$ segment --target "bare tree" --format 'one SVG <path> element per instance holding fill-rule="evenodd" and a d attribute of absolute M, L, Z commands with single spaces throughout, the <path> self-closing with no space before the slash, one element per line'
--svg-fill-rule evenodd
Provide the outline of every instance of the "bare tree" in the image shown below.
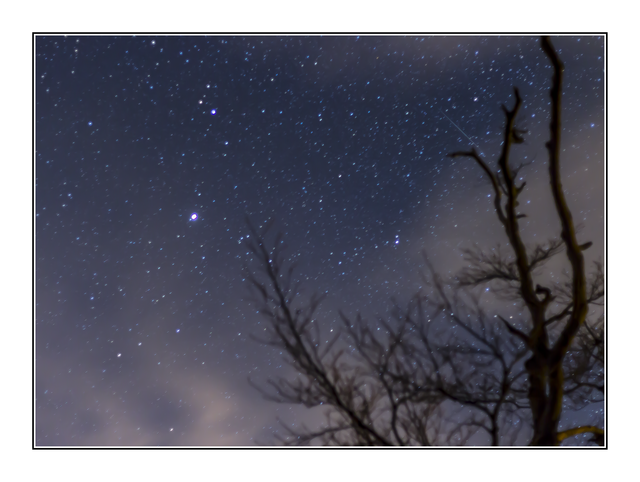
<path fill-rule="evenodd" d="M 449 282 L 444 282 L 425 257 L 425 291 L 416 294 L 406 308 L 396 304 L 389 320 L 350 319 L 340 312 L 343 328 L 329 337 L 314 319 L 322 297 L 313 297 L 306 303 L 297 302 L 298 285 L 293 282 L 294 265 L 285 268 L 284 243 L 279 235 L 269 244 L 271 224 L 252 232 L 249 245 L 259 265 L 249 276 L 261 314 L 269 321 L 262 342 L 279 348 L 298 376 L 268 380 L 268 387 L 256 386 L 268 399 L 311 407 L 328 406 L 325 425 L 315 430 L 307 427 L 288 428 L 282 442 L 299 444 L 314 443 L 359 445 L 522 444 L 553 446 L 579 434 L 592 434 L 588 442 L 604 445 L 604 421 L 558 430 L 563 409 L 578 410 L 604 399 L 604 317 L 586 318 L 592 305 L 597 313 L 604 300 L 603 266 L 597 262 L 592 276 L 586 276 L 583 253 L 592 243 L 579 243 L 560 180 L 561 93 L 563 66 L 548 37 L 542 39 L 541 46 L 554 68 L 551 92 L 550 140 L 546 144 L 549 155 L 549 176 L 556 210 L 561 226 L 560 238 L 526 247 L 517 221 L 526 215 L 518 210 L 518 198 L 526 185 L 516 183 L 519 168 L 510 165 L 511 146 L 522 143 L 524 132 L 514 125 L 523 100 L 515 88 L 515 105 L 510 109 L 503 106 L 506 122 L 498 169 L 494 172 L 476 150 L 450 153 L 451 158 L 471 158 L 480 166 L 492 184 L 496 214 L 507 236 L 508 248 L 485 251 L 477 247 L 463 251 L 468 266 Z M 477 295 L 477 287 L 488 283 L 499 295 L 518 300 L 526 309 L 520 319 L 490 312 Z M 564 281 L 544 285 L 537 281 L 547 262 L 564 252 L 572 269 Z"/>

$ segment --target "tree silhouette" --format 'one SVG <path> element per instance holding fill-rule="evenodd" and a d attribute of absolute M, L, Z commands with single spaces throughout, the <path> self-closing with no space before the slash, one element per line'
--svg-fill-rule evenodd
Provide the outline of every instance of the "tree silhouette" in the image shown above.
<path fill-rule="evenodd" d="M 603 306 L 604 280 L 602 264 L 597 262 L 593 274 L 586 276 L 583 253 L 592 243 L 580 244 L 560 180 L 561 95 L 564 67 L 548 37 L 543 37 L 540 45 L 552 64 L 550 139 L 546 145 L 549 155 L 549 176 L 555 208 L 561 227 L 560 238 L 527 247 L 523 241 L 518 221 L 526 215 L 518 211 L 518 198 L 526 184 L 516 185 L 519 168 L 509 164 L 512 145 L 522 143 L 524 132 L 514 125 L 522 100 L 516 87 L 514 108 L 503 107 L 506 120 L 498 169 L 494 172 L 475 149 L 450 154 L 451 158 L 469 158 L 479 165 L 491 182 L 496 214 L 508 239 L 508 249 L 483 250 L 477 247 L 463 251 L 467 266 L 447 283 L 436 273 L 425 254 L 424 292 L 417 293 L 405 308 L 396 303 L 389 320 L 367 321 L 358 315 L 354 320 L 340 313 L 344 328 L 328 338 L 314 318 L 322 297 L 314 296 L 304 304 L 295 300 L 299 290 L 293 279 L 294 265 L 285 266 L 284 242 L 280 234 L 271 241 L 272 224 L 254 229 L 248 244 L 259 267 L 248 275 L 260 313 L 269 321 L 262 342 L 279 348 L 298 376 L 268 380 L 266 387 L 255 385 L 268 399 L 310 407 L 327 406 L 326 423 L 319 429 L 284 427 L 287 433 L 279 439 L 286 444 L 399 445 L 426 445 L 484 443 L 495 445 L 523 444 L 553 446 L 579 434 L 593 434 L 586 442 L 604 445 L 604 421 L 559 431 L 559 422 L 563 409 L 579 410 L 604 398 L 604 315 L 587 317 L 590 306 Z M 499 295 L 519 300 L 527 309 L 520 319 L 490 313 L 476 294 L 476 287 L 489 283 Z M 546 286 L 537 281 L 547 261 L 564 252 L 572 269 L 565 280 Z"/>

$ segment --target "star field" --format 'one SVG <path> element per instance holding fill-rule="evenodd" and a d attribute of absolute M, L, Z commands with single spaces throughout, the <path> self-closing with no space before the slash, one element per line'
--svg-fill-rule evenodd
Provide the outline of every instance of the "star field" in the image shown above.
<path fill-rule="evenodd" d="M 529 217 L 521 224 L 526 242 L 542 241 L 560 232 L 549 194 L 544 143 L 548 137 L 550 68 L 536 37 L 416 36 L 35 36 L 36 310 L 36 445 L 248 445 L 273 442 L 277 416 L 287 423 L 317 423 L 318 413 L 264 401 L 246 380 L 260 382 L 288 372 L 279 353 L 252 340 L 265 324 L 250 303 L 244 266 L 248 261 L 246 216 L 258 226 L 273 218 L 284 235 L 289 259 L 296 262 L 304 297 L 316 292 L 328 295 L 318 316 L 327 330 L 340 324 L 338 313 L 385 314 L 392 296 L 405 301 L 420 287 L 420 250 L 426 250 L 441 274 L 450 275 L 463 264 L 459 249 L 476 242 L 487 247 L 507 242 L 489 198 L 492 188 L 472 161 L 447 158 L 447 153 L 475 146 L 493 166 L 499 154 L 504 117 L 499 105 L 513 103 L 513 86 L 519 87 L 524 102 L 518 125 L 528 131 L 525 144 L 516 151 L 518 161 L 531 163 L 521 172 L 528 184 L 520 199 Z M 604 38 L 593 36 L 552 38 L 566 69 L 563 114 L 563 185 L 582 239 L 593 241 L 586 263 L 604 256 Z"/>

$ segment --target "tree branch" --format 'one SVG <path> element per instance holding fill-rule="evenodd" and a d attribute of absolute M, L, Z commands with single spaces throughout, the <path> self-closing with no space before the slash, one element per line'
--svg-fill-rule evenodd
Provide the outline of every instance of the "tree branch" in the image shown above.
<path fill-rule="evenodd" d="M 604 430 L 598 427 L 594 426 L 582 426 L 562 431 L 557 434 L 558 440 L 561 442 L 566 439 L 570 437 L 585 433 L 592 433 L 599 438 L 594 437 L 594 439 L 604 441 Z M 604 445 L 604 443 L 601 444 L 599 442 L 595 442 L 600 444 L 600 445 Z"/>
<path fill-rule="evenodd" d="M 576 233 L 571 214 L 564 195 L 560 177 L 561 118 L 561 92 L 564 67 L 552 45 L 549 37 L 543 37 L 541 41 L 541 47 L 552 63 L 554 74 L 550 93 L 551 103 L 550 139 L 546 144 L 549 154 L 549 170 L 553 197 L 561 226 L 561 237 L 566 247 L 566 253 L 572 268 L 572 297 L 573 305 L 570 319 L 552 350 L 552 363 L 557 363 L 568 349 L 573 338 L 584 321 L 588 310 L 588 305 L 586 291 L 586 279 L 584 267 L 584 260 L 581 247 L 576 238 Z"/>

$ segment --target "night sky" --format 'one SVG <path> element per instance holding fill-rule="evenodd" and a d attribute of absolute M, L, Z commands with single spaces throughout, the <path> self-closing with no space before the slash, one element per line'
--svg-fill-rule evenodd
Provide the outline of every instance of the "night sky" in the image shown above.
<path fill-rule="evenodd" d="M 273 444 L 279 416 L 285 423 L 317 423 L 320 414 L 265 401 L 249 384 L 287 373 L 280 353 L 253 340 L 266 324 L 251 304 L 244 265 L 249 263 L 245 215 L 258 226 L 273 218 L 285 236 L 288 258 L 297 262 L 304 295 L 327 293 L 318 316 L 327 330 L 340 325 L 338 312 L 384 315 L 393 296 L 404 302 L 419 288 L 422 248 L 445 277 L 463 265 L 459 249 L 475 242 L 488 247 L 508 241 L 494 213 L 490 184 L 471 160 L 447 158 L 449 152 L 476 147 L 494 167 L 499 153 L 504 117 L 499 105 L 513 106 L 512 86 L 518 86 L 524 101 L 517 125 L 529 131 L 524 145 L 515 148 L 513 160 L 532 163 L 521 172 L 528 184 L 520 199 L 528 218 L 522 223 L 524 239 L 531 244 L 560 234 L 549 191 L 546 156 L 551 68 L 537 37 L 417 36 L 36 36 L 35 41 L 35 335 L 36 339 L 35 442 L 39 446 L 208 445 Z M 563 185 L 576 223 L 584 225 L 578 239 L 595 243 L 585 254 L 587 263 L 604 258 L 604 37 L 553 37 L 565 68 L 562 152 Z"/>

